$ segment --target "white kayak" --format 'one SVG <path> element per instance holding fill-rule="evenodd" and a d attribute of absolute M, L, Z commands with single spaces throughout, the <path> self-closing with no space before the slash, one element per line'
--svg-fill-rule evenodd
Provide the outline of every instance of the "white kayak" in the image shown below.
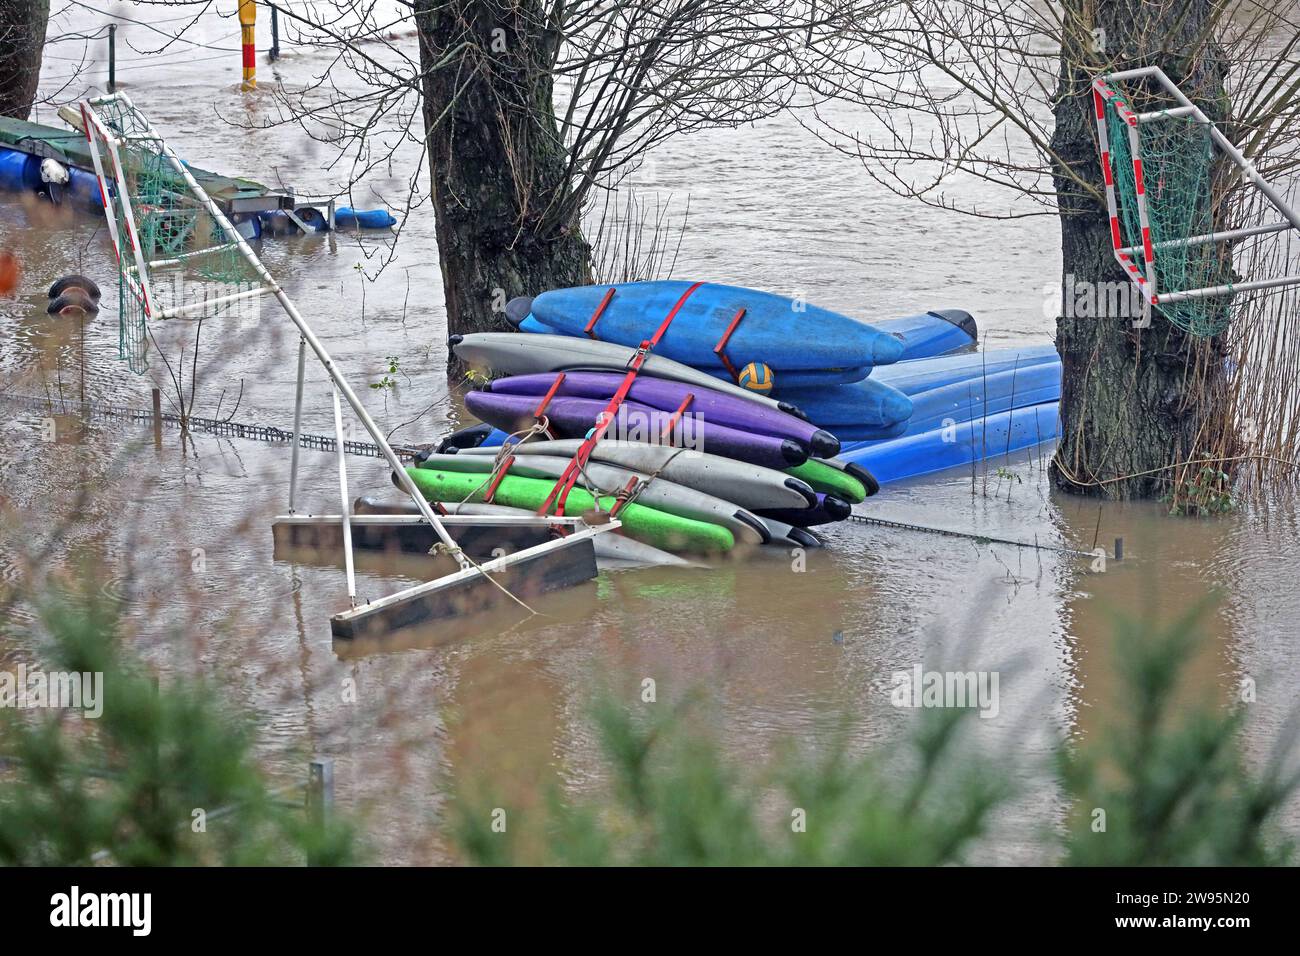
<path fill-rule="evenodd" d="M 748 510 L 809 508 L 816 503 L 815 492 L 806 482 L 782 472 L 724 457 L 673 446 L 616 440 L 601 440 L 594 448 L 590 459 L 648 475 L 655 474 L 676 484 L 728 501 Z M 545 455 L 571 459 L 583 442 L 579 438 L 553 441 L 533 441 L 517 446 L 513 451 L 518 456 Z M 460 448 L 457 455 L 494 456 L 502 449 L 498 447 Z"/>
<path fill-rule="evenodd" d="M 755 545 L 768 543 L 770 535 L 760 518 L 731 502 L 673 482 L 661 476 L 651 479 L 649 474 L 590 460 L 577 484 L 590 490 L 593 482 L 600 495 L 618 494 L 634 476 L 645 482 L 635 499 L 638 504 L 682 517 L 721 525 L 731 531 L 737 542 Z M 571 457 L 533 454 L 517 459 L 508 472 L 514 476 L 557 480 L 568 468 Z M 492 457 L 457 454 L 432 454 L 420 460 L 419 467 L 450 471 L 490 474 L 495 462 Z"/>
<path fill-rule="evenodd" d="M 521 333 L 498 333 L 486 332 L 451 336 L 450 343 L 457 357 L 471 365 L 491 369 L 507 375 L 518 375 L 565 371 L 625 371 L 638 350 L 613 343 L 569 336 Z M 794 406 L 756 393 L 681 363 L 651 354 L 641 367 L 646 375 L 685 383 L 744 398 L 804 419 L 803 413 Z"/>

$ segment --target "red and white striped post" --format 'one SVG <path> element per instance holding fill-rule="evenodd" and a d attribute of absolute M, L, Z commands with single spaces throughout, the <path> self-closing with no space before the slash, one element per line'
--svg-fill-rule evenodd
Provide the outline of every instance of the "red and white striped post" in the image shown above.
<path fill-rule="evenodd" d="M 241 26 L 242 58 L 243 76 L 242 89 L 251 90 L 256 88 L 255 69 L 255 37 L 256 5 L 255 0 L 240 0 L 238 13 Z"/>

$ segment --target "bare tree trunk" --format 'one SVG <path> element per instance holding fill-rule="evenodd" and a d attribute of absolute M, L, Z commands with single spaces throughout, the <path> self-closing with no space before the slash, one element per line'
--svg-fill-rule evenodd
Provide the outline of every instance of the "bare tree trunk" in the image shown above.
<path fill-rule="evenodd" d="M 1052 468 L 1058 485 L 1072 491 L 1112 498 L 1154 498 L 1168 493 L 1189 478 L 1188 469 L 1169 469 L 1215 444 L 1226 420 L 1223 337 L 1195 338 L 1181 331 L 1153 308 L 1150 328 L 1135 328 L 1131 317 L 1074 316 L 1065 308 L 1057 323 L 1057 346 L 1063 360 L 1062 439 Z M 1104 52 L 1094 49 L 1095 37 L 1081 28 L 1067 34 L 1063 49 L 1052 146 L 1067 164 L 1102 189 L 1089 81 L 1103 60 L 1118 69 L 1157 64 L 1217 122 L 1225 120 L 1224 64 L 1220 50 L 1210 43 L 1191 64 L 1176 52 L 1194 48 L 1214 5 L 1211 0 L 1151 4 L 1140 0 L 1114 0 L 1096 5 L 1090 0 L 1066 0 L 1064 20 L 1104 29 Z M 1112 253 L 1106 209 L 1059 174 L 1055 180 L 1060 205 L 1065 295 L 1073 294 L 1067 284 L 1127 282 Z"/>
<path fill-rule="evenodd" d="M 27 119 L 32 109 L 38 86 L 49 11 L 49 0 L 0 0 L 0 115 Z"/>
<path fill-rule="evenodd" d="M 501 329 L 498 314 L 506 298 L 589 281 L 591 249 L 582 236 L 576 213 L 566 219 L 556 212 L 568 191 L 566 154 L 558 134 L 552 99 L 552 68 L 558 36 L 546 27 L 548 5 L 538 0 L 516 0 L 511 4 L 490 0 L 418 0 L 416 6 L 421 52 L 423 106 L 438 246 L 445 289 L 449 334 Z"/>

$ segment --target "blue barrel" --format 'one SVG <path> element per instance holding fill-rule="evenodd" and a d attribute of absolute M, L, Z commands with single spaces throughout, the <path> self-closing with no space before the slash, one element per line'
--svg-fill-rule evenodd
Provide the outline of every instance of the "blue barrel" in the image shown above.
<path fill-rule="evenodd" d="M 335 212 L 335 225 L 340 228 L 355 227 L 371 229 L 379 229 L 388 228 L 396 224 L 397 220 L 387 210 L 355 210 L 349 207 L 338 207 Z"/>
<path fill-rule="evenodd" d="M 0 147 L 0 188 L 11 191 L 38 191 L 42 185 L 40 177 L 40 157 L 6 147 Z"/>

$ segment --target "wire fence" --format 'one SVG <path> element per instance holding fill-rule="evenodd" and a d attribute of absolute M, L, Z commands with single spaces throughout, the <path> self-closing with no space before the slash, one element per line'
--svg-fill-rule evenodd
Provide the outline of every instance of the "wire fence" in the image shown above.
<path fill-rule="evenodd" d="M 224 437 L 240 438 L 275 444 L 292 445 L 293 430 L 276 426 L 194 416 L 189 416 L 126 405 L 52 396 L 32 396 L 5 392 L 0 394 L 0 402 L 51 415 L 66 415 L 79 414 L 87 420 L 98 420 L 158 424 L 173 428 L 204 432 Z M 335 436 L 302 432 L 298 435 L 300 447 L 328 451 L 336 451 L 337 443 Z M 370 442 L 344 439 L 344 453 L 365 457 L 382 458 L 383 454 L 378 445 Z M 400 458 L 411 459 L 428 448 L 423 445 L 389 444 Z"/>
<path fill-rule="evenodd" d="M 1072 557 L 1095 558 L 1104 553 L 1104 549 L 1086 551 L 1038 541 L 1026 541 L 990 536 L 975 532 L 968 532 L 897 521 L 854 513 L 847 519 L 852 522 L 879 527 L 933 534 L 967 540 L 983 545 L 997 544 L 1042 551 L 1046 551 Z M 1116 538 L 1112 557 L 1117 560 L 1123 559 L 1123 538 Z"/>

